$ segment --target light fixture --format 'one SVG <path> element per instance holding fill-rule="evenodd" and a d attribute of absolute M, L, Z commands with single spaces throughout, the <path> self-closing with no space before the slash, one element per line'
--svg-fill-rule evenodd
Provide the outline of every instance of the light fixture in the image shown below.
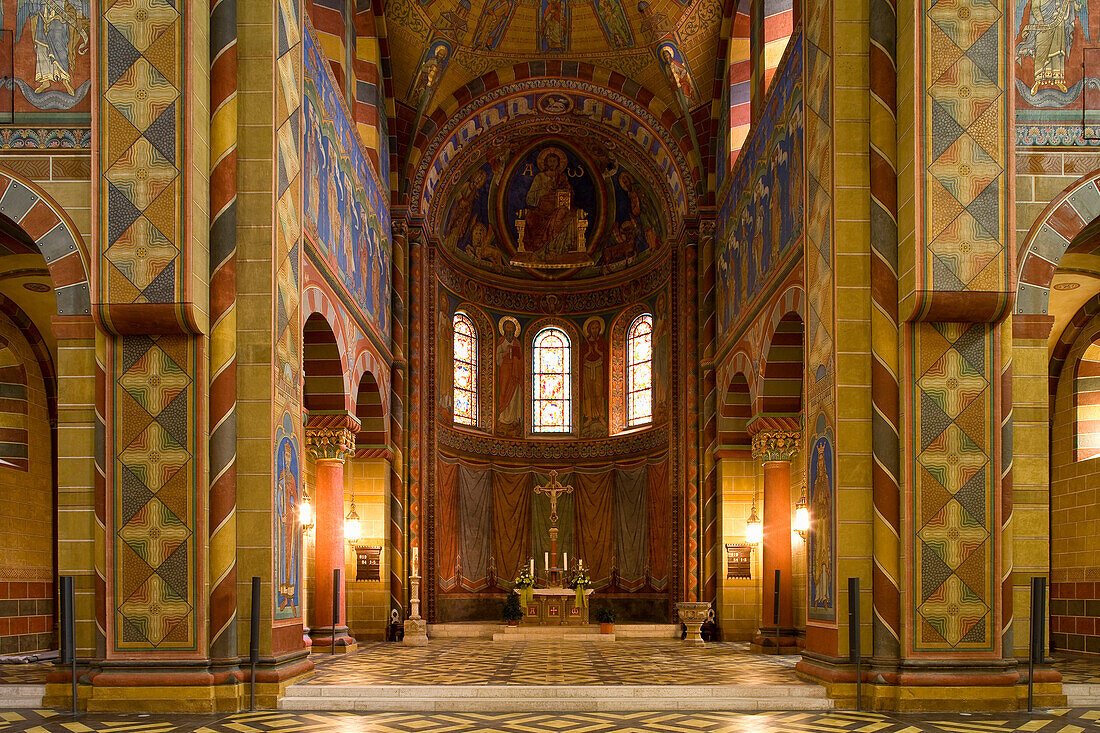
<path fill-rule="evenodd" d="M 746 521 L 746 540 L 749 545 L 758 545 L 762 542 L 763 536 L 763 527 L 762 522 L 757 513 L 756 503 L 757 499 L 755 487 L 750 514 Z"/>
<path fill-rule="evenodd" d="M 312 506 L 308 494 L 303 494 L 302 498 L 298 505 L 298 517 L 300 525 L 305 532 L 312 530 L 315 524 L 314 519 Z"/>
<path fill-rule="evenodd" d="M 795 508 L 794 530 L 804 541 L 806 533 L 810 527 L 810 513 L 804 489 Z"/>
<path fill-rule="evenodd" d="M 355 510 L 354 498 L 352 498 L 350 513 L 345 518 L 344 534 L 348 543 L 353 545 L 357 543 L 361 536 L 361 529 L 359 516 Z"/>

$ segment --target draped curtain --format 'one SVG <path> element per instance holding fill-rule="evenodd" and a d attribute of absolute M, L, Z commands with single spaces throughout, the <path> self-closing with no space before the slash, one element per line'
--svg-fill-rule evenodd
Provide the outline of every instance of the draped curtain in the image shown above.
<path fill-rule="evenodd" d="M 594 589 L 608 585 L 613 557 L 613 540 L 614 536 L 612 507 L 615 470 L 607 470 L 600 473 L 575 473 L 577 553 L 586 563 Z"/>
<path fill-rule="evenodd" d="M 647 558 L 647 521 L 643 519 L 647 516 L 648 489 L 646 466 L 642 465 L 634 468 L 615 470 L 614 515 L 614 539 L 616 563 L 620 589 L 631 591 L 639 590 L 645 586 L 645 566 Z"/>
<path fill-rule="evenodd" d="M 491 480 L 493 474 L 489 466 L 460 464 L 458 472 L 458 504 L 461 529 L 460 538 L 460 554 L 462 574 L 460 585 L 465 591 L 480 591 L 489 585 L 490 539 L 492 535 L 491 510 L 492 499 Z"/>
<path fill-rule="evenodd" d="M 492 472 L 492 534 L 496 576 L 500 585 L 510 586 L 518 573 L 521 564 L 527 562 L 530 556 L 531 506 L 531 474 L 527 471 L 507 471 L 495 466 Z"/>
<path fill-rule="evenodd" d="M 531 523 L 533 554 L 539 579 L 545 579 L 545 558 L 550 549 L 549 529 L 550 525 L 550 498 L 543 494 L 533 494 L 532 499 Z M 559 536 L 558 537 L 559 565 L 562 560 L 562 553 L 567 552 L 576 557 L 575 527 L 574 523 L 575 505 L 574 497 L 571 493 L 559 496 L 557 508 Z M 545 486 L 549 480 L 549 475 L 537 472 L 534 476 L 534 486 Z M 573 485 L 573 473 L 558 475 L 558 481 L 563 485 Z"/>
<path fill-rule="evenodd" d="M 660 462 L 648 464 L 647 469 L 647 477 L 648 489 L 647 504 L 648 558 L 651 588 L 661 592 L 668 587 L 671 549 L 671 530 L 670 523 L 671 495 L 668 477 L 668 462 L 667 457 Z"/>
<path fill-rule="evenodd" d="M 435 520 L 438 582 L 441 590 L 446 591 L 454 590 L 458 582 L 455 573 L 455 569 L 458 552 L 459 533 L 458 516 L 458 464 L 439 461 L 437 465 L 436 499 Z"/>

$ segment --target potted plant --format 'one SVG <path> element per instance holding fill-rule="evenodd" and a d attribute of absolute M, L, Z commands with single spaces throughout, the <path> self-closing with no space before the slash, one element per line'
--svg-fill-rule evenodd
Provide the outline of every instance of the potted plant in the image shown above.
<path fill-rule="evenodd" d="M 519 596 L 515 593 L 509 593 L 504 604 L 502 615 L 503 620 L 510 626 L 517 626 L 519 621 L 525 616 L 523 609 L 521 608 Z"/>
<path fill-rule="evenodd" d="M 615 611 L 609 607 L 603 607 L 597 610 L 596 619 L 599 624 L 601 634 L 609 634 L 613 633 L 614 624 L 616 617 Z"/>

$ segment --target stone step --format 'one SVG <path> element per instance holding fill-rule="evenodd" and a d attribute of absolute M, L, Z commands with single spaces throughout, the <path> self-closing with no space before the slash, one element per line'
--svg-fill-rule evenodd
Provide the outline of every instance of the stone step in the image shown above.
<path fill-rule="evenodd" d="M 1077 707 L 1100 708 L 1100 684 L 1089 684 L 1063 683 L 1063 692 L 1066 696 L 1067 700 L 1067 706 L 1072 707 Z"/>
<path fill-rule="evenodd" d="M 457 622 L 453 623 L 428 624 L 428 635 L 430 639 L 477 638 L 489 639 L 500 633 L 506 633 L 509 627 L 502 623 Z M 615 623 L 614 628 L 615 636 L 620 639 L 635 638 L 679 638 L 681 632 L 679 624 L 651 624 Z M 598 631 L 598 625 L 590 625 L 586 627 L 557 627 L 569 629 L 589 628 Z M 519 626 L 520 630 L 542 627 Z"/>
<path fill-rule="evenodd" d="M 611 685 L 576 686 L 554 685 L 432 685 L 378 686 L 317 685 L 304 684 L 290 686 L 278 707 L 287 710 L 425 711 L 475 711 L 510 712 L 548 711 L 563 712 L 594 711 L 654 711 L 687 710 L 740 711 L 771 710 L 827 710 L 833 707 L 822 686 L 807 684 L 773 685 L 682 686 Z"/>
<path fill-rule="evenodd" d="M 615 641 L 615 634 L 602 634 L 597 631 L 593 633 L 579 630 L 572 632 L 543 633 L 537 630 L 524 631 L 522 630 L 514 632 L 510 630 L 503 633 L 495 633 L 492 640 L 496 642 L 533 641 L 563 641 L 585 643 L 606 643 Z"/>
<path fill-rule="evenodd" d="M 17 685 L 0 685 L 0 709 L 23 708 L 41 708 L 46 689 L 45 685 L 25 684 Z"/>

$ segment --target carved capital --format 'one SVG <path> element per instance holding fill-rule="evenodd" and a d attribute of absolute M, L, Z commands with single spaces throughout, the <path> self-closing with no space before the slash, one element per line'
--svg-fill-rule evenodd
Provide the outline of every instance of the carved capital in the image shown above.
<path fill-rule="evenodd" d="M 352 430 L 346 427 L 306 427 L 305 432 L 307 450 L 314 459 L 344 459 L 355 450 L 355 436 Z"/>
<path fill-rule="evenodd" d="M 799 431 L 761 430 L 752 436 L 752 455 L 763 462 L 780 461 L 791 461 L 798 452 L 801 436 Z"/>

